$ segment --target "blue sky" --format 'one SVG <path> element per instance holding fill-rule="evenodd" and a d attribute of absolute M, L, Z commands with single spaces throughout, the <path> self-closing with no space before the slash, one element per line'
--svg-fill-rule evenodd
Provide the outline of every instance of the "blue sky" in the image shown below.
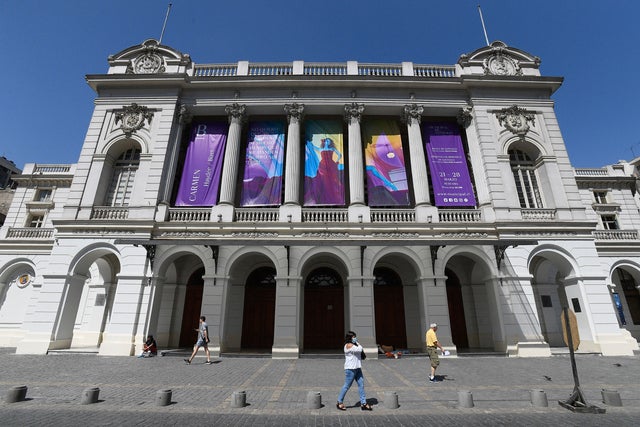
<path fill-rule="evenodd" d="M 226 63 L 241 60 L 268 62 L 297 60 L 339 62 L 350 60 L 385 63 L 408 61 L 420 64 L 455 64 L 459 56 L 486 45 L 476 5 L 481 4 L 490 41 L 498 40 L 541 57 L 543 75 L 565 77 L 564 84 L 554 96 L 559 124 L 574 167 L 598 167 L 640 155 L 636 98 L 640 93 L 640 56 L 639 1 L 551 0 L 524 1 L 510 0 L 325 0 L 314 2 L 302 0 L 248 0 L 242 1 L 174 0 L 163 43 L 189 54 L 196 63 Z M 95 95 L 84 80 L 84 75 L 106 73 L 108 56 L 145 40 L 159 37 L 169 1 L 113 0 L 16 1 L 0 0 L 0 45 L 3 49 L 0 65 L 0 153 L 21 167 L 26 163 L 76 163 L 92 112 Z"/>

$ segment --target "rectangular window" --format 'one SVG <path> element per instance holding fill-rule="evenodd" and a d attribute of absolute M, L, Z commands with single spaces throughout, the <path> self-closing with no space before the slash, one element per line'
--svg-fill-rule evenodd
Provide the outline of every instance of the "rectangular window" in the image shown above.
<path fill-rule="evenodd" d="M 594 199 L 595 199 L 595 203 L 600 204 L 606 204 L 607 202 L 607 191 L 593 191 Z"/>
<path fill-rule="evenodd" d="M 44 216 L 42 215 L 31 215 L 28 222 L 28 227 L 35 228 L 40 228 L 43 226 L 44 222 Z"/>
<path fill-rule="evenodd" d="M 603 226 L 605 230 L 618 230 L 619 228 L 617 221 L 617 219 L 615 215 L 601 215 L 601 218 Z"/>
<path fill-rule="evenodd" d="M 52 193 L 52 189 L 39 189 L 37 192 L 34 200 L 38 202 L 47 202 L 51 200 Z"/>

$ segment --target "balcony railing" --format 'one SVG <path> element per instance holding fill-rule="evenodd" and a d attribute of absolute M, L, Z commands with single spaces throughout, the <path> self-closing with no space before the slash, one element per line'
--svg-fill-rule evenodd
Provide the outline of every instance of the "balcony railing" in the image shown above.
<path fill-rule="evenodd" d="M 169 222 L 209 222 L 211 217 L 211 208 L 169 208 Z"/>
<path fill-rule="evenodd" d="M 379 209 L 375 210 L 371 209 L 371 222 L 378 223 L 404 223 L 415 222 L 415 212 L 412 208 L 411 210 L 405 209 L 401 210 L 399 209 L 395 210 L 391 209 Z"/>
<path fill-rule="evenodd" d="M 90 219 L 103 220 L 120 220 L 127 219 L 129 211 L 128 207 L 93 207 L 91 214 Z"/>
<path fill-rule="evenodd" d="M 55 229 L 51 228 L 41 228 L 28 227 L 24 228 L 8 228 L 6 239 L 52 239 L 54 235 Z"/>
<path fill-rule="evenodd" d="M 592 232 L 592 234 L 596 240 L 638 240 L 638 230 L 596 230 Z"/>
<path fill-rule="evenodd" d="M 453 210 L 449 210 L 440 209 L 438 212 L 440 222 L 481 222 L 481 211 L 477 210 L 465 210 L 459 209 Z"/>
<path fill-rule="evenodd" d="M 522 209 L 521 211 L 522 219 L 526 221 L 546 221 L 555 220 L 556 216 L 556 209 Z"/>
<path fill-rule="evenodd" d="M 34 174 L 39 173 L 45 174 L 60 173 L 69 173 L 71 169 L 71 165 L 65 164 L 36 164 L 33 171 Z"/>
<path fill-rule="evenodd" d="M 577 167 L 574 171 L 576 176 L 590 177 L 603 176 L 607 176 L 608 172 L 606 168 L 581 168 L 577 169 Z"/>
<path fill-rule="evenodd" d="M 240 222 L 277 222 L 279 219 L 279 208 L 265 208 L 257 209 L 239 208 L 235 210 L 235 221 Z"/>
<path fill-rule="evenodd" d="M 345 209 L 302 209 L 302 222 L 348 222 L 348 211 Z"/>

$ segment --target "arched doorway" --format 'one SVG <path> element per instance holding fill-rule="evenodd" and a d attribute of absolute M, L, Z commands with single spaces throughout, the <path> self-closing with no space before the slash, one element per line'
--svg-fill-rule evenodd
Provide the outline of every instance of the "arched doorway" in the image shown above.
<path fill-rule="evenodd" d="M 469 345 L 462 292 L 462 286 L 459 278 L 451 269 L 445 269 L 445 274 L 447 277 L 446 286 L 449 314 L 451 327 L 452 339 L 458 350 L 463 349 L 468 349 Z"/>
<path fill-rule="evenodd" d="M 196 342 L 197 334 L 196 330 L 199 324 L 199 318 L 201 314 L 202 297 L 204 286 L 203 276 L 205 271 L 204 268 L 199 268 L 187 279 L 186 289 L 179 344 L 180 347 L 190 347 Z"/>
<path fill-rule="evenodd" d="M 628 330 L 637 341 L 640 337 L 640 292 L 638 289 L 638 278 L 640 275 L 634 268 L 625 268 L 619 267 L 614 270 L 612 276 L 612 281 L 615 286 L 612 289 L 612 297 L 621 327 Z"/>
<path fill-rule="evenodd" d="M 275 269 L 268 267 L 262 267 L 255 270 L 248 276 L 245 287 L 241 345 L 241 349 L 260 349 L 271 348 L 273 345 L 276 290 Z"/>
<path fill-rule="evenodd" d="M 342 280 L 339 274 L 331 268 L 322 267 L 314 270 L 309 274 L 305 282 L 304 295 L 304 349 L 339 349 L 343 346 L 344 326 L 344 289 Z"/>
<path fill-rule="evenodd" d="M 407 348 L 403 285 L 399 276 L 396 272 L 389 268 L 382 267 L 374 269 L 374 293 L 376 336 L 377 343 L 383 345 L 390 345 L 396 348 Z"/>

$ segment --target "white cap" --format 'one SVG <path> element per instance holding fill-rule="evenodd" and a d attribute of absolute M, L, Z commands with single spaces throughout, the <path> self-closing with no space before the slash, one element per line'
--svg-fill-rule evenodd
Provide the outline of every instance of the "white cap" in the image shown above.
<path fill-rule="evenodd" d="M 434 328 L 438 326 L 437 323 L 431 323 L 430 326 L 430 328 Z"/>

